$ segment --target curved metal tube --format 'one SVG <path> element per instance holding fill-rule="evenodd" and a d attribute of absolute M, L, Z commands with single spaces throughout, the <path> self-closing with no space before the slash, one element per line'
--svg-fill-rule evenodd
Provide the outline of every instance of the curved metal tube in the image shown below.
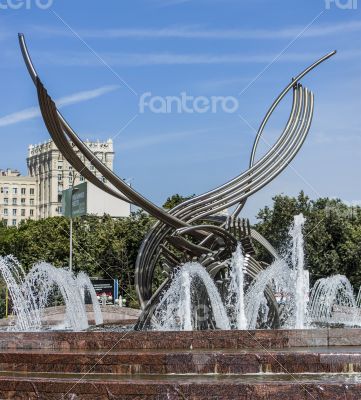
<path fill-rule="evenodd" d="M 140 320 L 140 326 L 151 318 L 152 311 L 162 291 L 169 285 L 169 278 L 152 295 L 152 280 L 156 264 L 163 250 L 166 271 L 171 270 L 179 260 L 175 254 L 165 246 L 166 241 L 192 257 L 199 256 L 208 272 L 215 275 L 220 269 L 227 267 L 227 258 L 231 249 L 237 244 L 237 236 L 244 237 L 240 225 L 235 219 L 250 196 L 265 186 L 283 171 L 299 151 L 310 129 L 314 110 L 314 96 L 298 82 L 312 70 L 337 52 L 332 52 L 319 59 L 294 78 L 279 95 L 268 110 L 258 130 L 252 149 L 249 169 L 224 184 L 184 202 L 168 212 L 158 207 L 132 188 L 100 161 L 79 137 L 64 118 L 47 92 L 40 80 L 33 64 L 23 35 L 19 35 L 20 47 L 29 73 L 37 89 L 40 108 L 46 126 L 56 145 L 70 164 L 89 181 L 106 192 L 122 200 L 134 203 L 159 220 L 147 235 L 141 246 L 136 263 L 136 290 L 144 312 Z M 256 162 L 255 157 L 260 139 L 271 116 L 279 104 L 291 89 L 293 89 L 293 102 L 288 120 L 283 131 L 274 145 Z M 220 226 L 199 224 L 209 216 L 239 203 L 229 220 Z M 252 244 L 248 241 L 250 237 L 259 242 L 273 257 L 278 258 L 276 250 L 255 230 L 243 228 L 247 233 L 244 243 L 246 247 L 252 249 Z M 89 170 L 68 141 L 71 140 L 79 151 L 117 190 L 114 190 L 103 183 Z M 250 259 L 248 270 L 251 276 L 257 274 L 262 267 L 256 260 Z M 187 234 L 198 240 L 196 245 L 193 241 L 187 241 Z M 272 293 L 267 292 L 267 296 L 272 304 Z M 198 221 L 197 226 L 191 225 Z"/>
<path fill-rule="evenodd" d="M 138 271 L 137 278 L 137 290 L 141 291 L 141 287 L 144 291 L 145 298 L 150 295 L 150 286 L 144 284 L 141 271 L 144 268 L 139 268 L 141 264 L 146 268 L 147 278 L 146 282 L 150 282 L 150 277 L 153 273 L 155 261 L 158 257 L 153 254 L 154 258 L 152 262 L 150 262 L 150 257 L 152 257 L 152 253 L 145 249 L 148 248 L 156 248 L 156 243 L 154 243 L 152 239 L 155 239 L 154 234 L 156 232 L 152 232 L 153 234 L 153 238 L 151 233 L 145 240 L 142 246 L 142 250 L 138 257 L 137 264 Z M 296 153 L 303 142 L 309 129 L 311 119 L 309 119 L 306 125 L 306 128 L 303 133 L 300 139 L 296 148 L 291 154 L 286 161 L 285 165 L 287 165 Z M 166 230 L 157 239 L 161 240 L 167 235 Z M 142 260 L 144 252 L 146 254 L 146 258 L 143 264 Z M 311 96 L 312 100 L 311 109 L 313 109 L 313 97 Z M 200 218 L 199 214 L 195 219 Z M 279 169 L 276 173 L 280 173 Z M 151 243 L 146 243 L 150 240 Z M 145 286 L 149 287 L 146 290 Z M 264 181 L 262 185 L 266 184 Z M 139 298 L 142 298 L 141 294 Z M 247 197 L 249 194 L 247 192 Z"/>
<path fill-rule="evenodd" d="M 257 148 L 265 127 L 271 116 L 273 112 L 277 106 L 292 88 L 292 85 L 296 84 L 306 75 L 319 65 L 337 53 L 338 51 L 334 50 L 318 60 L 302 72 L 295 78 L 292 81 L 284 90 L 278 97 L 271 106 L 263 120 L 259 128 L 252 148 L 249 166 L 251 167 L 254 165 Z M 239 215 L 245 204 L 247 200 L 246 198 L 234 211 L 233 214 L 235 216 Z"/>
<path fill-rule="evenodd" d="M 93 163 L 93 164 L 103 176 L 107 179 L 132 202 L 141 207 L 156 218 L 161 220 L 165 223 L 175 228 L 178 228 L 188 226 L 184 222 L 174 217 L 151 202 L 143 197 L 115 174 L 96 157 L 81 140 L 72 129 L 60 112 L 57 110 L 58 117 L 70 138 L 87 159 Z M 36 84 L 38 76 L 34 67 L 25 43 L 25 39 L 23 35 L 19 35 L 19 40 L 25 62 L 35 84 Z"/>
<path fill-rule="evenodd" d="M 137 269 L 141 264 L 148 269 L 147 275 L 149 280 L 153 270 L 155 262 L 152 262 L 151 259 L 153 256 L 152 252 L 147 251 L 147 248 L 156 248 L 161 241 L 164 240 L 165 236 L 170 233 L 169 229 L 167 227 L 157 223 L 152 231 L 153 235 L 149 234 L 144 241 L 141 248 L 137 262 Z M 299 100 L 301 93 L 295 90 L 294 93 L 294 98 L 290 120 L 294 124 L 296 120 L 297 122 L 298 110 L 301 103 Z M 184 214 L 182 208 L 183 202 L 181 205 L 174 208 L 170 212 L 177 216 L 181 216 L 184 221 L 188 219 L 195 214 L 191 212 Z M 142 283 L 141 274 L 137 274 L 137 287 L 145 287 Z M 287 133 L 287 128 L 283 134 L 279 141 L 281 144 L 284 139 L 285 134 Z M 244 174 L 248 179 L 248 174 Z M 260 159 L 259 164 L 263 163 Z M 266 155 L 263 160 L 267 159 Z M 142 257 L 144 253 L 145 257 Z M 159 256 L 155 256 L 155 260 L 156 258 Z M 286 128 L 290 125 L 289 123 Z"/>
<path fill-rule="evenodd" d="M 255 156 L 260 138 L 266 125 L 272 114 L 278 105 L 291 89 L 297 83 L 310 72 L 314 69 L 319 65 L 328 59 L 336 54 L 338 52 L 335 50 L 322 57 L 304 70 L 295 78 L 294 78 L 290 84 L 286 86 L 286 87 L 277 98 L 271 106 L 263 120 L 261 124 L 255 139 L 252 150 L 250 160 L 250 165 L 251 167 L 254 163 Z"/>
<path fill-rule="evenodd" d="M 264 247 L 274 258 L 276 260 L 278 260 L 280 258 L 278 253 L 274 247 L 257 231 L 255 229 L 251 228 L 251 237 Z"/>
<path fill-rule="evenodd" d="M 283 153 L 273 165 L 266 172 L 264 181 L 262 176 L 251 181 L 246 190 L 246 192 L 241 195 L 235 191 L 212 204 L 220 206 L 212 208 L 212 213 L 218 212 L 235 204 L 245 197 L 247 197 L 259 190 L 276 177 L 289 163 L 297 153 L 300 146 L 296 144 L 300 136 L 303 136 L 304 126 L 310 126 L 309 122 L 312 118 L 313 112 L 313 99 L 312 94 L 306 92 L 305 107 L 304 112 L 306 115 L 302 117 L 302 122 L 298 129 L 298 133 L 296 133 L 291 144 L 297 145 L 296 151 L 290 146 L 291 158 L 288 153 Z M 190 224 L 197 218 L 202 218 L 207 216 L 207 205 L 197 210 L 198 212 L 202 212 L 189 221 Z M 311 102 L 312 107 L 309 111 L 308 103 Z M 236 196 L 238 200 L 234 201 Z M 252 189 L 255 185 L 256 189 Z M 260 182 L 262 184 L 256 185 Z"/>

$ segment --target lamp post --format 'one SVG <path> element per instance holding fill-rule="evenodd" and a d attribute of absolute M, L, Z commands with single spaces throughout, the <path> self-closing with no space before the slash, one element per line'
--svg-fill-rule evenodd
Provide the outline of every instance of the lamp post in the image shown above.
<path fill-rule="evenodd" d="M 130 178 L 129 178 L 126 180 L 125 181 L 132 189 L 132 181 L 135 179 L 132 177 Z M 130 214 L 132 214 L 132 205 L 133 205 L 130 201 Z"/>
<path fill-rule="evenodd" d="M 69 260 L 69 270 L 72 271 L 73 257 L 73 194 L 79 190 L 79 189 L 73 186 L 71 187 L 70 202 L 70 241 Z"/>

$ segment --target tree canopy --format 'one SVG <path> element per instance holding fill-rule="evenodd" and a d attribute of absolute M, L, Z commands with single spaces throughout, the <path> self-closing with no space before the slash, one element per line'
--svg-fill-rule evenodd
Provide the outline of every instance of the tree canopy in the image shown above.
<path fill-rule="evenodd" d="M 166 202 L 164 203 L 163 208 L 167 209 L 171 209 L 185 201 L 194 197 L 196 195 L 187 196 L 185 197 L 179 194 L 176 194 L 172 196 L 167 198 Z"/>
<path fill-rule="evenodd" d="M 281 254 L 289 240 L 288 232 L 295 215 L 302 213 L 307 217 L 304 231 L 306 262 L 310 270 L 312 281 L 334 274 L 342 274 L 347 276 L 356 288 L 361 287 L 361 208 L 348 206 L 339 200 L 324 198 L 312 200 L 302 192 L 296 197 L 280 195 L 274 197 L 272 206 L 261 209 L 256 217 L 258 221 L 253 227 L 266 237 Z M 128 299 L 131 306 L 137 306 L 134 282 L 135 263 L 141 242 L 154 222 L 153 218 L 140 211 L 127 218 L 115 219 L 108 216 L 101 217 L 89 216 L 74 219 L 73 242 L 73 265 L 75 272 L 85 271 L 90 277 L 119 278 L 121 291 Z M 68 266 L 69 259 L 69 220 L 63 216 L 35 221 L 27 220 L 18 227 L 7 227 L 0 223 L 0 255 L 5 256 L 11 254 L 18 258 L 27 272 L 37 261 L 45 261 L 60 267 Z M 164 207 L 169 209 L 189 198 L 177 194 L 167 199 Z M 270 261 L 269 257 L 262 249 L 258 249 L 259 258 L 265 261 Z M 0 313 L 3 306 L 0 300 Z M 0 291 L 3 286 L 0 280 Z"/>
<path fill-rule="evenodd" d="M 142 240 L 154 221 L 146 214 L 142 212 L 137 212 L 126 218 L 115 219 L 105 215 L 104 217 L 89 216 L 73 219 L 73 268 L 75 272 L 84 271 L 91 277 L 119 279 L 121 292 L 129 299 L 131 305 L 136 306 L 137 302 L 134 285 L 134 274 L 136 257 Z M 40 261 L 45 261 L 59 267 L 66 267 L 69 262 L 69 219 L 62 217 L 54 217 L 37 221 L 27 220 L 18 227 L 6 227 L 1 223 L 0 228 L 0 256 L 12 254 L 19 260 L 25 271 L 30 270 L 33 265 Z"/>
<path fill-rule="evenodd" d="M 275 248 L 282 252 L 289 239 L 288 232 L 293 220 L 294 215 L 303 213 L 306 218 L 304 233 L 306 262 L 309 268 L 312 281 L 329 275 L 340 274 L 346 275 L 353 285 L 358 288 L 361 284 L 361 208 L 348 206 L 338 199 L 321 198 L 316 200 L 311 200 L 302 192 L 296 197 L 291 197 L 280 195 L 274 197 L 272 207 L 264 207 L 258 214 L 255 229 L 265 236 Z M 261 252 L 261 256 L 267 260 L 267 256 Z"/>

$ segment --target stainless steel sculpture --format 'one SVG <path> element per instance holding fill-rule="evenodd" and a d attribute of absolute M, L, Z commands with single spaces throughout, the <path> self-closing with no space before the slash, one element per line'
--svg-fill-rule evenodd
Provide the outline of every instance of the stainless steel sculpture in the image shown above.
<path fill-rule="evenodd" d="M 302 78 L 320 64 L 335 54 L 335 51 L 324 56 L 302 72 L 289 83 L 273 103 L 262 122 L 255 139 L 250 158 L 249 169 L 225 184 L 182 203 L 168 212 L 158 207 L 136 191 L 110 170 L 95 156 L 77 135 L 59 111 L 43 85 L 33 65 L 26 45 L 24 36 L 20 34 L 19 39 L 22 52 L 28 70 L 37 90 L 40 108 L 46 126 L 56 145 L 70 164 L 89 181 L 107 193 L 140 207 L 158 220 L 142 243 L 137 260 L 135 275 L 137 292 L 143 311 L 136 328 L 143 329 L 149 326 L 154 310 L 163 291 L 169 286 L 173 270 L 189 260 L 196 260 L 201 263 L 215 281 L 222 281 L 230 264 L 230 259 L 239 241 L 248 255 L 247 274 L 249 279 L 253 279 L 264 267 L 255 259 L 254 240 L 265 248 L 274 258 L 278 257 L 277 253 L 267 240 L 249 226 L 249 222 L 238 217 L 248 198 L 266 185 L 285 169 L 299 151 L 310 129 L 314 108 L 314 94 L 299 83 Z M 267 123 L 280 102 L 292 89 L 293 95 L 293 103 L 288 121 L 278 140 L 263 157 L 256 161 L 255 157 L 260 139 Z M 270 289 L 266 294 L 271 310 L 269 317 L 269 326 L 278 327 L 280 311 Z M 117 190 L 111 189 L 92 173 L 77 154 L 69 141 L 73 143 L 79 151 Z M 153 279 L 157 266 L 161 266 L 162 271 L 167 276 L 160 286 L 154 290 Z M 228 218 L 220 217 L 218 213 L 235 205 L 233 213 Z M 211 316 L 205 327 L 202 323 L 195 328 L 213 327 Z M 206 293 L 199 296 L 199 303 L 206 302 Z"/>

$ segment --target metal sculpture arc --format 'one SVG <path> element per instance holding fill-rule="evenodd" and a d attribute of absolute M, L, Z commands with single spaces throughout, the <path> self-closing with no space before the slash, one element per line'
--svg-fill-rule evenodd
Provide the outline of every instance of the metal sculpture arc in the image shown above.
<path fill-rule="evenodd" d="M 278 258 L 277 252 L 265 238 L 252 228 L 247 220 L 238 217 L 248 198 L 268 184 L 284 170 L 300 150 L 309 132 L 314 112 L 314 94 L 300 83 L 301 79 L 319 65 L 334 55 L 334 51 L 319 59 L 291 80 L 270 107 L 260 126 L 253 145 L 248 169 L 223 185 L 188 200 L 168 211 L 158 207 L 127 184 L 97 158 L 69 125 L 46 90 L 36 71 L 27 48 L 24 35 L 20 34 L 19 41 L 24 60 L 31 78 L 36 87 L 41 113 L 50 136 L 67 161 L 89 181 L 105 192 L 140 207 L 158 220 L 144 239 L 139 252 L 135 268 L 135 282 L 138 297 L 143 311 L 136 328 L 145 329 L 150 326 L 154 311 L 163 292 L 171 283 L 173 271 L 188 261 L 198 261 L 216 282 L 222 280 L 230 266 L 231 257 L 239 241 L 247 256 L 246 272 L 249 280 L 254 279 L 265 266 L 255 259 L 254 242 L 264 247 L 274 259 Z M 277 141 L 260 159 L 256 161 L 257 148 L 265 128 L 271 116 L 285 96 L 292 91 L 293 97 L 292 106 L 288 120 Z M 269 327 L 277 327 L 280 319 L 280 311 L 271 291 L 267 289 L 266 297 L 270 306 Z M 114 189 L 104 184 L 86 165 L 79 153 L 93 165 L 97 171 L 111 183 Z M 165 277 L 158 287 L 154 287 L 154 277 L 158 267 Z M 219 213 L 234 206 L 234 211 L 227 218 Z M 202 324 L 194 328 L 199 329 L 212 327 L 212 317 L 206 325 Z M 205 301 L 200 295 L 200 302 Z"/>

